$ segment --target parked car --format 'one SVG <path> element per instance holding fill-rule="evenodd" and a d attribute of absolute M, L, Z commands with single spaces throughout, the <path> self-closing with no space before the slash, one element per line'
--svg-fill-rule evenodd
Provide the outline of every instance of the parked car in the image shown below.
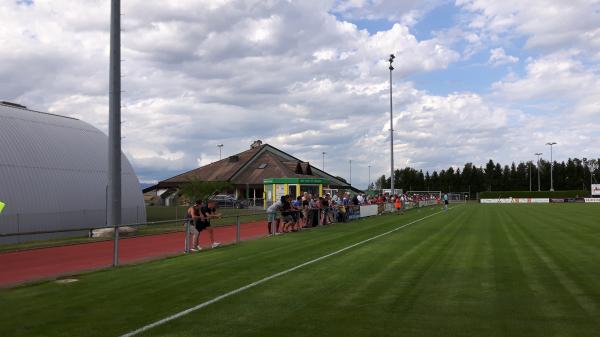
<path fill-rule="evenodd" d="M 218 207 L 228 208 L 244 208 L 246 207 L 245 203 L 240 200 L 236 199 L 233 195 L 217 194 L 219 195 L 213 195 L 213 196 L 209 198 L 209 202 L 213 202 L 217 204 Z"/>

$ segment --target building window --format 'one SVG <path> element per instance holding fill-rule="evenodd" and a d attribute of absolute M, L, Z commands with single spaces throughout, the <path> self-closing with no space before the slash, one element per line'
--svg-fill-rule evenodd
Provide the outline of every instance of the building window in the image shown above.
<path fill-rule="evenodd" d="M 259 165 L 258 169 L 263 169 L 267 167 L 267 163 L 263 163 Z"/>

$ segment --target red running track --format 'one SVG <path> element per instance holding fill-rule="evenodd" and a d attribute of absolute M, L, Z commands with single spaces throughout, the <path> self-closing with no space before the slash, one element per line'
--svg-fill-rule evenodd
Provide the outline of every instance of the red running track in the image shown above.
<path fill-rule="evenodd" d="M 54 247 L 33 249 L 0 254 L 0 288 L 21 283 L 49 278 L 108 267 L 112 266 L 113 254 L 113 240 Z M 178 232 L 165 234 L 125 238 L 119 241 L 119 260 L 121 264 L 131 263 L 163 257 L 184 252 L 185 232 Z M 267 230 L 266 221 L 247 223 L 240 225 L 240 239 L 245 240 L 267 236 Z M 214 228 L 215 241 L 225 244 L 235 242 L 236 238 L 236 226 L 223 226 Z M 210 247 L 208 232 L 202 231 L 200 241 L 202 247 Z"/>

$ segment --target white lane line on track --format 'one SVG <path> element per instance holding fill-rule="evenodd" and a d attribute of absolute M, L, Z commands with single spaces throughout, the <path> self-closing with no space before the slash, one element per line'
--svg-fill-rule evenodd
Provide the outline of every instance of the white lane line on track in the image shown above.
<path fill-rule="evenodd" d="M 166 323 L 208 306 L 221 300 L 261 284 L 278 277 L 322 260 L 371 241 L 390 234 L 408 226 L 444 212 L 443 210 L 413 221 L 401 226 L 370 238 L 351 245 L 328 254 L 306 262 L 278 273 L 269 276 L 229 292 L 216 297 L 208 301 L 199 304 L 195 306 L 152 323 L 120 336 L 121 337 L 130 337 Z"/>

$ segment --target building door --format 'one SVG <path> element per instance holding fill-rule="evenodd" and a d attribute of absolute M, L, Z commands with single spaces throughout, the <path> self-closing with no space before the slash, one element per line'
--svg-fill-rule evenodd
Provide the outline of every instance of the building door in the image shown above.
<path fill-rule="evenodd" d="M 288 193 L 291 197 L 295 199 L 297 196 L 297 190 L 296 185 L 288 185 Z"/>

